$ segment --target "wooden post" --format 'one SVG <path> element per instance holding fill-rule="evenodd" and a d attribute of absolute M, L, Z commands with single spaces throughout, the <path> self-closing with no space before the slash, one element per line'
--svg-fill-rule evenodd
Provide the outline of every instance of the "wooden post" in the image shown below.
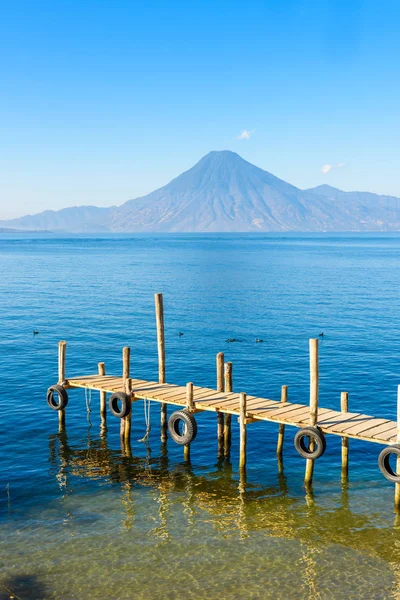
<path fill-rule="evenodd" d="M 123 375 L 124 383 L 130 376 L 130 348 L 128 347 L 124 347 L 123 350 Z"/>
<path fill-rule="evenodd" d="M 103 425 L 106 419 L 106 392 L 104 391 L 100 391 L 100 415 Z M 100 376 L 105 376 L 106 374 L 105 367 L 105 363 L 103 362 L 99 362 L 98 365 L 98 372 Z"/>
<path fill-rule="evenodd" d="M 157 336 L 158 358 L 159 383 L 166 383 L 165 347 L 164 320 L 163 296 L 160 292 L 155 295 L 155 304 L 156 320 Z M 161 403 L 161 440 L 163 443 L 167 441 L 167 403 Z"/>
<path fill-rule="evenodd" d="M 231 427 L 232 415 L 228 414 L 225 414 L 224 431 L 224 455 L 227 459 L 230 455 L 231 441 Z M 224 389 L 226 393 L 231 393 L 233 389 L 232 376 L 232 362 L 226 362 L 225 365 L 225 376 Z"/>
<path fill-rule="evenodd" d="M 123 441 L 124 445 L 129 447 L 130 443 L 131 431 L 132 404 L 132 381 L 129 377 L 125 381 L 125 392 L 129 398 L 128 402 L 129 406 L 129 414 L 125 417 L 121 418 L 120 436 L 122 441 Z"/>
<path fill-rule="evenodd" d="M 396 443 L 400 443 L 400 385 L 398 386 L 397 401 L 397 432 Z M 395 482 L 395 499 L 394 503 L 396 512 L 400 512 L 400 484 Z M 396 472 L 400 474 L 400 457 L 398 457 L 396 461 Z"/>
<path fill-rule="evenodd" d="M 240 429 L 240 442 L 239 463 L 239 467 L 240 471 L 245 470 L 246 466 L 246 446 L 247 442 L 246 421 L 246 408 L 247 398 L 245 393 L 240 393 L 240 415 L 239 419 Z"/>
<path fill-rule="evenodd" d="M 124 347 L 122 353 L 123 371 L 122 375 L 123 379 L 124 391 L 126 391 L 127 384 L 130 374 L 130 347 Z M 126 423 L 125 418 L 121 418 L 120 427 L 120 434 L 121 440 L 125 440 L 125 427 Z"/>
<path fill-rule="evenodd" d="M 280 424 L 279 426 L 279 430 L 277 444 L 277 455 L 280 460 L 282 456 L 284 437 L 285 430 L 285 426 L 284 424 Z M 283 385 L 281 389 L 281 401 L 282 403 L 286 403 L 288 399 L 288 387 L 287 385 Z"/>
<path fill-rule="evenodd" d="M 348 461 L 349 443 L 349 439 L 346 437 L 342 437 L 342 448 L 341 452 L 342 466 L 342 480 L 346 480 L 348 477 Z M 341 412 L 348 412 L 348 392 L 341 392 Z"/>
<path fill-rule="evenodd" d="M 216 355 L 216 364 L 217 386 L 217 392 L 224 392 L 224 353 L 221 352 Z M 217 414 L 217 430 L 218 452 L 218 457 L 223 456 L 224 452 L 224 414 L 219 412 Z"/>
<path fill-rule="evenodd" d="M 58 345 L 58 385 L 64 385 L 66 378 L 66 341 L 60 341 Z M 57 410 L 58 414 L 59 426 L 59 431 L 63 430 L 65 426 L 65 409 Z"/>
<path fill-rule="evenodd" d="M 189 381 L 186 385 L 186 409 L 190 411 L 194 411 L 195 407 L 193 396 L 193 383 Z"/>
<path fill-rule="evenodd" d="M 318 387 L 319 379 L 318 356 L 318 339 L 313 338 L 309 340 L 310 356 L 310 418 L 309 420 L 310 426 L 316 426 L 318 415 Z M 305 486 L 308 487 L 312 482 L 314 466 L 314 459 L 306 459 Z M 310 448 L 312 448 L 312 444 L 310 442 Z"/>
<path fill-rule="evenodd" d="M 195 408 L 193 396 L 193 383 L 189 381 L 186 385 L 186 410 L 193 412 Z M 189 462 L 190 460 L 190 444 L 186 444 L 185 446 L 184 444 L 184 458 L 185 462 Z"/>

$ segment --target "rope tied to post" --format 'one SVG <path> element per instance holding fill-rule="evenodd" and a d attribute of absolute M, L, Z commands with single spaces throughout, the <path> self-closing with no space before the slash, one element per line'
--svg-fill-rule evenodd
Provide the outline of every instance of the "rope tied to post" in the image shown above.
<path fill-rule="evenodd" d="M 90 418 L 91 408 L 92 394 L 92 390 L 87 388 L 85 388 L 85 399 L 87 414 L 87 419 L 90 425 L 91 425 Z"/>
<path fill-rule="evenodd" d="M 151 405 L 151 401 L 148 399 L 144 399 L 144 414 L 146 426 L 146 431 L 144 437 L 138 440 L 140 442 L 144 442 L 145 444 L 148 440 L 151 429 L 150 418 Z"/>

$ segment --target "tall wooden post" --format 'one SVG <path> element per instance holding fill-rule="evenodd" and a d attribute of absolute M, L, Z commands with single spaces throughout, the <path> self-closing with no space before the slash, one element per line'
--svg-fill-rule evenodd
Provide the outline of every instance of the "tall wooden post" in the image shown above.
<path fill-rule="evenodd" d="M 66 341 L 60 341 L 58 345 L 58 385 L 64 385 L 66 378 Z M 59 428 L 59 432 L 63 430 L 65 426 L 65 409 L 62 409 L 58 411 Z"/>
<path fill-rule="evenodd" d="M 131 435 L 131 430 L 132 408 L 132 379 L 128 377 L 125 381 L 125 390 L 124 390 L 128 397 L 128 404 L 129 412 L 127 416 L 121 419 L 121 438 L 125 447 L 129 449 L 130 445 Z"/>
<path fill-rule="evenodd" d="M 247 397 L 245 393 L 240 393 L 240 414 L 239 418 L 240 432 L 240 439 L 239 462 L 239 466 L 240 472 L 246 468 L 246 449 L 247 443 L 246 420 L 246 411 Z"/>
<path fill-rule="evenodd" d="M 231 440 L 231 427 L 232 415 L 228 414 L 225 414 L 224 431 L 224 455 L 226 459 L 230 456 Z M 232 374 L 232 362 L 226 362 L 224 375 L 225 373 L 224 389 L 226 393 L 231 393 L 233 389 Z"/>
<path fill-rule="evenodd" d="M 122 368 L 123 374 L 123 382 L 124 390 L 127 394 L 126 390 L 128 382 L 130 375 L 130 347 L 124 347 L 122 354 L 123 370 Z M 126 419 L 121 417 L 120 424 L 120 436 L 123 441 L 125 438 L 125 433 Z"/>
<path fill-rule="evenodd" d="M 309 339 L 310 357 L 310 418 L 309 420 L 310 426 L 316 426 L 318 415 L 318 390 L 319 378 L 318 355 L 318 339 Z M 312 482 L 314 463 L 314 459 L 306 459 L 305 486 L 308 487 Z M 310 449 L 313 444 L 310 443 Z"/>
<path fill-rule="evenodd" d="M 282 455 L 284 438 L 285 429 L 285 425 L 280 423 L 279 428 L 277 444 L 277 453 L 278 459 L 281 459 Z M 288 387 L 287 385 L 283 385 L 281 389 L 281 401 L 282 403 L 286 403 L 288 399 Z"/>
<path fill-rule="evenodd" d="M 224 392 L 224 353 L 221 352 L 216 355 L 216 364 L 217 386 L 217 392 Z M 224 452 L 224 414 L 219 412 L 217 414 L 217 430 L 218 452 L 218 457 L 223 456 Z"/>
<path fill-rule="evenodd" d="M 347 480 L 348 476 L 348 463 L 349 443 L 349 439 L 346 437 L 342 437 L 342 447 L 341 451 L 342 469 L 342 480 Z M 348 392 L 341 392 L 341 411 L 347 413 L 348 411 Z"/>
<path fill-rule="evenodd" d="M 130 377 L 130 348 L 128 347 L 124 347 L 123 350 L 123 377 L 124 381 Z"/>
<path fill-rule="evenodd" d="M 166 383 L 165 347 L 164 320 L 163 296 L 160 292 L 155 295 L 155 304 L 156 320 L 157 336 L 158 358 L 159 383 Z M 161 417 L 160 421 L 161 425 L 161 440 L 163 443 L 167 441 L 167 403 L 161 403 Z"/>
<path fill-rule="evenodd" d="M 400 385 L 398 386 L 397 401 L 397 434 L 396 443 L 400 443 Z M 395 498 L 394 503 L 396 512 L 400 512 L 400 484 L 395 482 Z M 396 472 L 400 474 L 400 457 L 398 457 L 396 461 Z"/>
<path fill-rule="evenodd" d="M 186 410 L 193 412 L 195 408 L 193 396 L 193 383 L 189 381 L 186 385 Z M 190 460 L 190 444 L 186 444 L 185 446 L 184 444 L 184 458 L 185 462 L 189 462 Z"/>
<path fill-rule="evenodd" d="M 100 414 L 102 425 L 104 425 L 106 420 L 106 392 L 104 391 L 100 391 Z M 105 367 L 105 363 L 103 362 L 99 362 L 98 365 L 98 372 L 100 376 L 105 376 L 106 374 Z"/>

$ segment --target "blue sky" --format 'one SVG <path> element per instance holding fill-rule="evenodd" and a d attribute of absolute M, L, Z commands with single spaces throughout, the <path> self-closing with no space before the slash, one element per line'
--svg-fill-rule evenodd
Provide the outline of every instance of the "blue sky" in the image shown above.
<path fill-rule="evenodd" d="M 0 2 L 0 218 L 81 204 L 112 205 L 142 195 L 164 184 L 212 150 L 231 149 L 257 165 L 302 188 L 325 183 L 345 189 L 360 189 L 400 196 L 400 35 L 400 5 L 399 1 L 339 0 L 246 0 L 163 0 L 19 0 Z"/>

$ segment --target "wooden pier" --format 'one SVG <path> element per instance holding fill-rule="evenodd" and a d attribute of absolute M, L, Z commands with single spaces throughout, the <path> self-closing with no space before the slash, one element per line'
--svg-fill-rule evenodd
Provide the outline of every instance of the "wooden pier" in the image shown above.
<path fill-rule="evenodd" d="M 397 423 L 386 419 L 378 418 L 358 413 L 342 412 L 318 407 L 318 414 L 316 424 L 323 433 L 337 435 L 348 438 L 353 438 L 383 444 L 391 444 L 396 442 L 397 434 Z M 310 408 L 305 405 L 294 403 L 277 401 L 246 395 L 246 424 L 261 421 L 270 421 L 299 428 L 307 426 L 309 422 Z M 172 384 L 161 384 L 154 382 L 136 379 L 131 379 L 132 387 L 132 402 L 145 399 L 177 407 L 186 407 L 186 387 Z M 193 386 L 193 398 L 195 412 L 204 411 L 223 413 L 240 417 L 240 393 L 224 393 L 210 388 Z M 126 389 L 123 377 L 88 375 L 68 378 L 65 384 L 67 388 L 83 388 L 109 393 L 122 392 Z"/>
<path fill-rule="evenodd" d="M 185 460 L 190 460 L 190 444 L 197 434 L 197 425 L 194 415 L 203 411 L 217 413 L 217 444 L 219 457 L 229 457 L 231 441 L 231 417 L 236 416 L 239 422 L 240 434 L 239 470 L 244 472 L 246 464 L 247 424 L 268 421 L 279 424 L 277 455 L 281 459 L 285 426 L 292 426 L 299 429 L 295 437 L 295 446 L 301 456 L 306 457 L 305 486 L 311 485 L 315 460 L 324 453 L 326 446 L 325 435 L 336 435 L 342 437 L 342 478 L 348 478 L 349 438 L 386 445 L 379 458 L 379 467 L 386 478 L 395 483 L 395 508 L 400 511 L 400 386 L 398 392 L 398 418 L 397 422 L 360 413 L 348 412 L 348 392 L 342 392 L 340 400 L 341 411 L 318 407 L 318 339 L 310 339 L 310 405 L 289 402 L 287 385 L 282 386 L 282 394 L 279 401 L 232 391 L 232 363 L 225 363 L 223 352 L 216 355 L 216 389 L 196 386 L 190 381 L 185 387 L 166 382 L 163 299 L 161 294 L 155 294 L 159 371 L 159 381 L 149 381 L 130 377 L 130 351 L 127 347 L 122 350 L 122 376 L 107 375 L 103 361 L 98 366 L 98 373 L 66 377 L 66 341 L 59 342 L 59 375 L 58 384 L 49 388 L 47 399 L 50 407 L 58 411 L 60 428 L 65 427 L 65 408 L 68 402 L 67 390 L 76 388 L 99 391 L 100 395 L 100 414 L 103 423 L 106 418 L 106 395 L 110 393 L 110 411 L 121 418 L 121 440 L 129 446 L 131 426 L 131 404 L 140 400 L 156 402 L 161 404 L 161 441 L 166 443 L 168 428 L 172 438 L 183 445 Z M 176 410 L 167 421 L 167 411 L 168 404 Z M 394 453 L 398 467 L 391 467 L 389 459 Z M 58 394 L 59 403 L 55 398 Z"/>

